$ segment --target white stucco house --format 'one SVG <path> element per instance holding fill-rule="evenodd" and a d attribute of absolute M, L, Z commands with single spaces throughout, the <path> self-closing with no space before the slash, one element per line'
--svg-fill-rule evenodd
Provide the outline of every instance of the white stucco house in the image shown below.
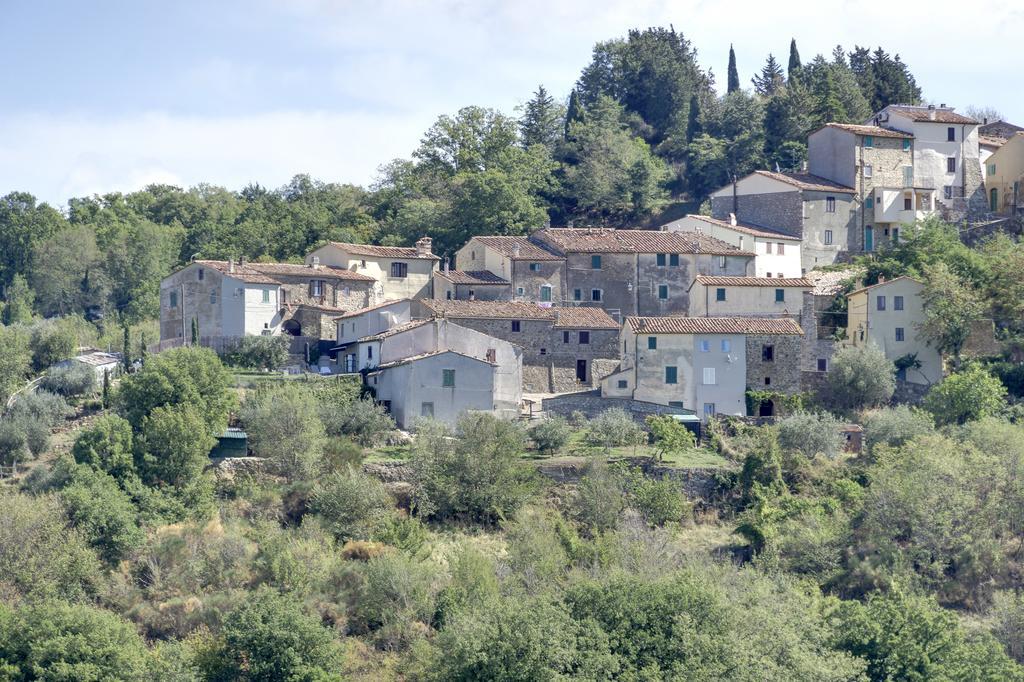
<path fill-rule="evenodd" d="M 812 282 L 805 278 L 729 277 L 710 276 L 698 276 L 691 285 L 690 296 L 690 315 L 712 317 L 747 316 L 785 316 L 800 317 L 804 303 L 804 294 L 813 288 Z"/>
<path fill-rule="evenodd" d="M 417 241 L 415 247 L 400 247 L 330 242 L 306 255 L 306 264 L 319 264 L 342 268 L 371 277 L 381 284 L 382 299 L 391 300 L 406 298 L 430 298 L 433 273 L 438 267 L 439 257 L 432 253 L 432 238 L 424 237 Z"/>
<path fill-rule="evenodd" d="M 801 238 L 747 222 L 738 221 L 733 213 L 725 221 L 708 216 L 691 214 L 666 224 L 660 228 L 665 231 L 692 232 L 704 233 L 744 250 L 754 251 L 755 278 L 772 277 L 793 278 L 800 277 L 802 273 L 801 254 Z"/>

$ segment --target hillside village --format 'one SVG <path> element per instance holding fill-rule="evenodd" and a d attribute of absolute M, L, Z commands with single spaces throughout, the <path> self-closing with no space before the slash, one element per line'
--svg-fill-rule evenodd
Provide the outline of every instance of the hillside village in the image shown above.
<path fill-rule="evenodd" d="M 1016 209 L 1017 178 L 1008 206 L 1006 179 L 993 171 L 1013 164 L 990 147 L 1013 143 L 1019 133 L 1005 123 L 986 124 L 943 106 L 889 105 L 862 124 L 827 123 L 808 136 L 806 169 L 798 172 L 757 170 L 710 194 L 710 215 L 686 215 L 654 229 L 543 226 L 524 236 L 476 235 L 444 261 L 432 251 L 432 237 L 424 234 L 412 248 L 331 242 L 308 253 L 303 264 L 196 260 L 161 282 L 161 349 L 189 342 L 194 321 L 200 345 L 221 346 L 242 335 L 290 336 L 300 368 L 325 373 L 356 373 L 402 428 L 412 429 L 418 417 L 432 417 L 451 424 L 466 410 L 492 412 L 514 418 L 527 411 L 524 396 L 539 396 L 546 410 L 583 403 L 571 394 L 599 394 L 590 410 L 619 405 L 635 414 L 662 413 L 661 405 L 704 420 L 718 415 L 776 417 L 787 398 L 819 390 L 838 346 L 876 345 L 895 366 L 901 395 L 922 397 L 924 389 L 942 381 L 946 367 L 937 344 L 919 332 L 924 320 L 920 282 L 906 276 L 841 293 L 851 302 L 847 324 L 838 327 L 825 318 L 836 300 L 835 273 L 860 285 L 863 274 L 851 265 L 858 257 L 896 245 L 924 220 L 970 225 Z M 977 337 L 992 336 L 991 322 L 974 330 Z M 748 415 L 749 392 L 763 397 Z"/>

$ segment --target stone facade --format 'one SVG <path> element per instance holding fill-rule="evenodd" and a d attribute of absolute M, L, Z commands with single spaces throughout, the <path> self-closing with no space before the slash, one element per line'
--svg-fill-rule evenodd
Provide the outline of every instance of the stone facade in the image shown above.
<path fill-rule="evenodd" d="M 740 221 L 747 221 L 772 228 L 781 232 L 798 238 L 802 238 L 803 218 L 802 200 L 799 189 L 793 188 L 793 191 L 768 193 L 713 196 L 711 201 L 712 217 L 726 221 L 733 212 Z"/>
<path fill-rule="evenodd" d="M 511 261 L 510 267 L 512 274 L 510 291 L 512 300 L 534 302 L 547 301 L 558 302 L 567 300 L 567 295 L 565 283 L 565 262 L 561 260 L 551 260 L 535 261 L 516 259 Z M 550 288 L 546 298 L 543 288 Z"/>
<path fill-rule="evenodd" d="M 746 340 L 746 374 L 748 387 L 753 390 L 768 390 L 788 394 L 798 393 L 801 389 L 801 361 L 803 338 L 798 336 L 772 335 L 747 335 Z"/>

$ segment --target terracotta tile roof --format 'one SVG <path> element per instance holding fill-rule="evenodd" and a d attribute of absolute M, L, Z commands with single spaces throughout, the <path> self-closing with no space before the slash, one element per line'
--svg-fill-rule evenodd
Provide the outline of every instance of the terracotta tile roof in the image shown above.
<path fill-rule="evenodd" d="M 808 278 L 780 278 L 756 277 L 710 276 L 697 276 L 694 282 L 709 286 L 771 287 L 776 288 L 794 287 L 799 288 L 812 288 L 813 284 Z"/>
<path fill-rule="evenodd" d="M 668 232 L 656 230 L 593 228 L 547 228 L 534 233 L 533 238 L 542 240 L 563 253 L 661 253 L 728 255 L 753 255 L 723 241 L 705 234 L 694 232 Z"/>
<path fill-rule="evenodd" d="M 368 373 L 373 374 L 381 370 L 390 368 L 418 361 L 424 359 L 449 353 L 494 366 L 495 364 L 488 361 L 484 358 L 476 357 L 450 349 L 442 349 L 404 358 L 380 365 L 374 370 L 372 370 Z"/>
<path fill-rule="evenodd" d="M 419 320 L 414 320 L 394 326 L 387 330 L 373 335 L 368 335 L 357 340 L 360 342 L 372 341 L 376 340 L 378 341 L 425 325 L 434 323 L 434 319 L 423 319 Z"/>
<path fill-rule="evenodd" d="M 589 307 L 555 308 L 555 328 L 604 329 L 618 329 L 622 326 L 602 308 Z"/>
<path fill-rule="evenodd" d="M 758 170 L 753 173 L 770 178 L 793 186 L 803 190 L 848 193 L 854 193 L 854 189 L 809 173 L 787 172 L 777 172 L 762 170 Z"/>
<path fill-rule="evenodd" d="M 921 284 L 919 281 L 911 277 L 904 275 L 887 280 L 878 282 L 875 284 L 862 287 L 849 292 L 848 296 L 850 296 L 861 293 L 880 286 L 888 285 L 900 280 L 909 280 L 917 284 Z"/>
<path fill-rule="evenodd" d="M 412 299 L 405 298 L 385 301 L 381 303 L 351 311 L 334 318 L 335 320 L 358 316 L 364 313 L 383 308 L 399 303 L 410 301 Z"/>
<path fill-rule="evenodd" d="M 823 127 L 833 128 L 846 131 L 857 135 L 866 136 L 894 138 L 913 139 L 912 134 L 897 130 L 873 125 L 861 125 L 838 123 L 828 123 Z"/>
<path fill-rule="evenodd" d="M 563 257 L 557 255 L 539 245 L 532 242 L 527 236 L 475 236 L 470 241 L 479 243 L 515 260 L 546 261 L 563 260 Z M 515 255 L 515 248 L 518 244 L 519 250 L 518 255 Z"/>
<path fill-rule="evenodd" d="M 515 301 L 445 300 L 434 300 L 424 299 L 419 302 L 438 317 L 447 317 L 455 319 L 464 318 L 509 319 L 546 319 L 553 320 L 555 316 L 552 308 L 544 308 L 534 303 Z"/>
<path fill-rule="evenodd" d="M 853 278 L 861 278 L 865 272 L 862 268 L 853 267 L 840 270 L 813 270 L 804 276 L 812 282 L 814 296 L 835 296 L 843 287 L 845 282 Z"/>
<path fill-rule="evenodd" d="M 635 333 L 674 334 L 759 334 L 802 335 L 803 331 L 793 319 L 785 317 L 777 318 L 733 317 L 634 317 L 626 317 L 626 322 Z"/>
<path fill-rule="evenodd" d="M 322 265 L 315 268 L 307 265 L 284 263 L 247 263 L 247 267 L 268 275 L 277 275 L 307 277 L 325 279 L 333 278 L 346 280 L 372 282 L 377 281 L 373 277 L 338 267 Z"/>
<path fill-rule="evenodd" d="M 1001 147 L 1009 140 L 1006 138 L 979 135 L 979 146 Z"/>
<path fill-rule="evenodd" d="M 739 221 L 734 225 L 728 221 L 707 216 L 690 214 L 685 217 L 695 219 L 726 228 L 732 230 L 757 237 L 776 239 L 783 239 L 796 242 L 800 242 L 802 238 L 799 237 L 775 231 L 769 228 L 763 227 L 752 223 Z"/>
<path fill-rule="evenodd" d="M 994 121 L 984 124 L 979 127 L 979 136 L 986 137 L 993 139 L 999 139 L 1006 140 L 1015 134 L 1024 130 L 1022 127 L 1001 120 L 999 121 Z"/>
<path fill-rule="evenodd" d="M 438 256 L 431 254 L 420 254 L 415 247 L 402 247 L 333 242 L 328 243 L 352 255 L 362 255 L 375 257 L 409 259 L 418 259 L 441 260 Z"/>
<path fill-rule="evenodd" d="M 895 104 L 887 106 L 885 110 L 896 112 L 916 122 L 929 122 L 963 124 L 979 125 L 981 122 L 974 119 L 957 113 L 951 108 L 939 108 L 931 109 L 926 106 Z M 935 116 L 934 120 L 930 116 L 933 112 Z"/>
<path fill-rule="evenodd" d="M 253 268 L 248 264 L 244 265 L 237 263 L 233 265 L 227 261 L 203 260 L 197 260 L 193 262 L 215 270 L 225 275 L 246 283 L 280 285 L 279 281 Z"/>
<path fill-rule="evenodd" d="M 443 277 L 456 284 L 491 285 L 510 285 L 509 281 L 489 271 L 483 271 L 439 270 L 434 273 L 439 276 Z"/>

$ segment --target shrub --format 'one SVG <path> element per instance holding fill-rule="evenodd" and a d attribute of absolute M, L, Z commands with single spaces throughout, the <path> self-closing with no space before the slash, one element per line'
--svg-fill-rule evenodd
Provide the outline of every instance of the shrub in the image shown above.
<path fill-rule="evenodd" d="M 572 431 L 570 426 L 566 420 L 559 416 L 552 416 L 541 421 L 530 428 L 529 435 L 540 452 L 548 454 L 553 454 L 562 448 L 568 441 Z"/>
<path fill-rule="evenodd" d="M 32 453 L 29 447 L 27 435 L 23 423 L 7 418 L 0 418 L 0 466 L 15 466 L 31 459 Z"/>
<path fill-rule="evenodd" d="M 78 345 L 78 337 L 71 325 L 59 319 L 41 321 L 33 325 L 30 344 L 32 349 L 32 362 L 35 370 L 40 371 L 47 368 L 56 363 L 69 358 L 73 356 Z"/>
<path fill-rule="evenodd" d="M 288 358 L 289 342 L 285 336 L 244 336 L 232 344 L 221 356 L 226 365 L 248 369 L 258 369 L 273 370 L 285 364 Z"/>
<path fill-rule="evenodd" d="M 301 479 L 309 477 L 320 465 L 326 440 L 324 427 L 317 415 L 318 405 L 312 394 L 303 386 L 286 383 L 263 392 L 253 399 L 247 400 L 243 407 L 241 417 L 246 429 L 254 454 L 267 459 L 273 471 L 291 479 Z"/>
<path fill-rule="evenodd" d="M 828 402 L 840 409 L 858 409 L 880 405 L 889 401 L 895 390 L 895 369 L 893 364 L 877 346 L 870 344 L 862 346 L 843 346 L 834 355 L 828 377 L 828 385 L 829 389 Z"/>
<path fill-rule="evenodd" d="M 40 387 L 47 391 L 67 397 L 86 396 L 95 394 L 98 388 L 97 373 L 88 365 L 78 362 L 73 362 L 68 365 L 60 367 L 54 367 L 45 375 L 40 383 Z"/>
<path fill-rule="evenodd" d="M 932 417 L 926 412 L 903 404 L 889 408 L 881 408 L 868 412 L 863 419 L 865 444 L 868 454 L 872 453 L 874 448 L 879 445 L 899 447 L 919 436 L 930 434 L 935 430 Z"/>
<path fill-rule="evenodd" d="M 338 404 L 320 402 L 320 415 L 327 433 L 333 436 L 346 436 L 364 447 L 371 447 L 380 443 L 385 435 L 396 428 L 395 422 L 382 406 L 369 399 L 360 399 Z"/>
<path fill-rule="evenodd" d="M 198 408 L 188 403 L 154 408 L 144 419 L 140 436 L 135 444 L 139 455 L 136 459 L 140 477 L 149 485 L 165 484 L 179 488 L 183 488 L 201 475 L 208 461 L 209 454 L 217 440 L 207 431 L 205 422 Z"/>
<path fill-rule="evenodd" d="M 144 536 L 137 522 L 137 512 L 128 495 L 118 487 L 117 481 L 108 474 L 96 471 L 84 465 L 77 465 L 69 484 L 60 491 L 59 495 L 72 525 L 80 531 L 83 537 L 108 564 L 115 564 L 128 556 L 131 551 L 142 544 Z"/>
<path fill-rule="evenodd" d="M 987 372 L 980 366 L 975 364 L 958 373 L 952 374 L 930 389 L 924 400 L 923 408 L 933 415 L 938 424 L 962 424 L 1000 413 L 1005 407 L 1006 389 L 998 379 Z"/>
<path fill-rule="evenodd" d="M 382 483 L 377 479 L 358 470 L 348 469 L 330 475 L 317 483 L 313 490 L 310 501 L 310 509 L 323 519 L 325 527 L 330 530 L 339 541 L 368 539 L 394 509 L 393 501 Z"/>
<path fill-rule="evenodd" d="M 106 472 L 121 482 L 135 473 L 133 457 L 133 437 L 131 425 L 120 416 L 110 414 L 101 416 L 88 427 L 80 432 L 72 448 L 72 454 L 76 462 L 90 466 L 98 471 Z"/>
<path fill-rule="evenodd" d="M 577 487 L 573 508 L 579 521 L 594 531 L 601 532 L 615 528 L 618 524 L 619 516 L 624 506 L 624 478 L 618 469 L 610 467 L 600 461 L 589 462 Z"/>
<path fill-rule="evenodd" d="M 630 487 L 630 503 L 644 518 L 648 523 L 654 526 L 661 526 L 669 522 L 680 522 L 690 513 L 691 509 L 682 491 L 680 483 L 669 479 L 652 479 L 640 474 Z"/>
<path fill-rule="evenodd" d="M 352 634 L 372 634 L 378 643 L 389 648 L 404 647 L 426 631 L 435 609 L 436 577 L 432 564 L 417 561 L 401 554 L 392 552 L 370 559 L 356 568 L 355 582 L 350 599 L 350 617 L 348 625 Z"/>
<path fill-rule="evenodd" d="M 49 446 L 52 429 L 62 423 L 73 412 L 63 398 L 54 394 L 41 390 L 18 396 L 12 408 L 2 421 L 7 423 L 7 443 L 14 444 L 15 433 L 20 433 L 28 450 L 34 457 L 46 451 Z"/>
<path fill-rule="evenodd" d="M 31 363 L 32 355 L 30 347 L 30 336 L 26 328 L 19 325 L 7 327 L 0 325 L 0 404 L 4 403 L 12 393 L 23 385 L 31 370 Z"/>
<path fill-rule="evenodd" d="M 778 422 L 779 445 L 785 450 L 798 452 L 809 458 L 819 454 L 829 459 L 836 459 L 842 451 L 844 438 L 840 430 L 841 422 L 829 413 L 798 412 Z"/>
<path fill-rule="evenodd" d="M 585 439 L 588 444 L 608 449 L 615 446 L 635 445 L 644 443 L 647 439 L 647 432 L 622 408 L 611 408 L 601 413 L 588 423 L 585 433 Z"/>

